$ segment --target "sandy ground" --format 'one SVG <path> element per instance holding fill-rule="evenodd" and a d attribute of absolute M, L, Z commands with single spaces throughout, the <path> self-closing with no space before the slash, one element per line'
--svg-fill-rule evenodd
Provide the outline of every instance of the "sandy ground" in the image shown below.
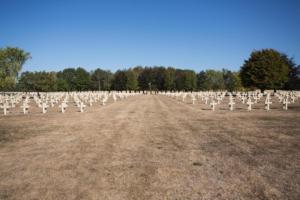
<path fill-rule="evenodd" d="M 15 114 L 0 117 L 0 199 L 51 199 L 55 200 L 74 199 L 214 199 L 300 199 L 300 104 L 293 105 L 290 110 L 284 111 L 275 105 L 273 110 L 268 112 L 258 107 L 251 112 L 247 112 L 244 105 L 236 105 L 240 109 L 230 112 L 226 104 L 219 106 L 215 112 L 210 111 L 206 105 L 197 103 L 193 105 L 188 102 L 184 103 L 162 96 L 148 95 L 135 97 L 109 104 L 103 107 L 96 105 L 83 113 L 68 110 L 64 115 L 58 112 L 58 108 L 44 115 L 38 112 L 27 115 Z"/>

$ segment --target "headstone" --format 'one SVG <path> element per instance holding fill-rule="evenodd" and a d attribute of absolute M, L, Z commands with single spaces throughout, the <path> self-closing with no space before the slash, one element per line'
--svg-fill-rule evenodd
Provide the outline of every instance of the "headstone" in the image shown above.
<path fill-rule="evenodd" d="M 48 109 L 49 106 L 44 102 L 43 104 L 42 102 L 42 112 L 43 114 L 47 113 Z"/>
<path fill-rule="evenodd" d="M 83 102 L 80 102 L 80 112 L 84 112 L 85 107 L 86 107 Z"/>
<path fill-rule="evenodd" d="M 215 111 L 215 105 L 217 104 L 213 99 L 211 103 L 210 104 L 210 105 L 212 109 L 212 111 Z"/>
<path fill-rule="evenodd" d="M 3 110 L 4 115 L 7 115 L 8 112 L 10 107 L 7 103 L 4 103 L 1 107 Z"/>
<path fill-rule="evenodd" d="M 251 111 L 252 109 L 252 105 L 255 103 L 251 101 L 251 98 L 249 98 L 247 102 L 248 107 L 247 108 L 248 111 Z"/>
<path fill-rule="evenodd" d="M 270 96 L 270 95 L 268 92 L 265 102 L 265 108 L 267 111 L 270 110 L 270 104 L 272 104 Z"/>
<path fill-rule="evenodd" d="M 289 97 L 287 95 L 286 98 L 283 99 L 283 108 L 284 110 L 288 110 L 288 104 L 292 103 L 289 101 Z"/>
<path fill-rule="evenodd" d="M 229 100 L 229 105 L 230 111 L 233 111 L 235 103 L 232 99 L 230 102 Z"/>
<path fill-rule="evenodd" d="M 23 105 L 19 106 L 22 108 L 23 112 L 23 114 L 28 114 L 29 105 L 27 103 L 23 103 Z"/>
<path fill-rule="evenodd" d="M 65 113 L 66 109 L 68 106 L 65 102 L 62 102 L 61 105 L 58 106 L 61 108 L 61 112 L 64 113 Z"/>

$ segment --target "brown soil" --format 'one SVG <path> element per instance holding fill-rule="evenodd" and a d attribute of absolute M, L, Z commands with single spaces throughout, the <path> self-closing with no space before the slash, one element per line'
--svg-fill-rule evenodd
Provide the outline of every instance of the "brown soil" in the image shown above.
<path fill-rule="evenodd" d="M 27 115 L 16 113 L 0 117 L 0 199 L 114 199 L 240 199 L 300 199 L 300 103 L 295 104 L 287 111 L 277 108 L 268 112 L 259 107 L 248 113 L 245 105 L 237 105 L 238 109 L 232 112 L 228 111 L 228 107 L 225 103 L 212 112 L 207 105 L 184 103 L 163 96 L 145 95 L 130 98 L 103 106 L 95 105 L 82 114 L 70 108 L 65 114 L 59 113 L 57 109 L 44 115 L 38 112 Z"/>

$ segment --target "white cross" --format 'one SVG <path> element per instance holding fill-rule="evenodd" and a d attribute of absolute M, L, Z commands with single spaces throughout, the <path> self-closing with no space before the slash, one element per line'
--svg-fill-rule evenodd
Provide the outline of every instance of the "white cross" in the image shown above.
<path fill-rule="evenodd" d="M 284 104 L 283 108 L 284 110 L 288 110 L 288 104 L 290 104 L 290 102 L 288 98 L 288 95 L 287 97 L 283 99 L 283 106 Z"/>
<path fill-rule="evenodd" d="M 84 102 L 80 102 L 80 112 L 84 112 L 84 108 L 87 107 L 82 103 Z"/>
<path fill-rule="evenodd" d="M 208 104 L 209 97 L 206 96 L 205 99 L 205 104 Z"/>
<path fill-rule="evenodd" d="M 192 96 L 192 104 L 195 104 L 196 99 L 195 96 Z"/>
<path fill-rule="evenodd" d="M 247 110 L 250 111 L 252 110 L 252 104 L 253 104 L 255 103 L 251 102 L 251 98 L 249 98 L 247 102 L 248 107 Z"/>
<path fill-rule="evenodd" d="M 58 106 L 61 108 L 61 112 L 64 113 L 65 113 L 66 108 L 68 105 L 64 102 L 62 102 L 61 105 Z"/>
<path fill-rule="evenodd" d="M 113 94 L 113 99 L 115 103 L 117 100 L 117 98 L 115 94 Z"/>
<path fill-rule="evenodd" d="M 232 106 L 236 103 L 235 102 L 231 100 L 229 103 L 230 112 L 231 110 L 232 112 L 234 107 Z"/>
<path fill-rule="evenodd" d="M 7 115 L 7 113 L 10 107 L 8 104 L 4 103 L 3 106 L 0 107 L 3 108 L 4 115 Z"/>
<path fill-rule="evenodd" d="M 212 109 L 213 112 L 215 109 L 215 105 L 217 104 L 213 99 L 211 103 L 210 104 L 210 105 Z"/>
<path fill-rule="evenodd" d="M 42 103 L 42 112 L 44 115 L 47 111 L 48 105 L 46 103 Z"/>
<path fill-rule="evenodd" d="M 107 97 L 104 97 L 102 100 L 102 105 L 105 106 L 107 101 Z"/>
<path fill-rule="evenodd" d="M 25 103 L 23 103 L 23 105 L 21 107 L 23 111 L 24 114 L 27 114 L 28 112 L 29 105 Z"/>
<path fill-rule="evenodd" d="M 242 104 L 245 104 L 246 97 L 244 96 L 242 96 Z"/>
<path fill-rule="evenodd" d="M 271 99 L 269 94 L 268 94 L 265 101 L 265 108 L 267 111 L 270 110 L 270 104 L 272 104 L 271 100 L 270 102 Z"/>
<path fill-rule="evenodd" d="M 255 102 L 256 104 L 260 98 L 257 96 L 252 97 L 254 98 Z"/>

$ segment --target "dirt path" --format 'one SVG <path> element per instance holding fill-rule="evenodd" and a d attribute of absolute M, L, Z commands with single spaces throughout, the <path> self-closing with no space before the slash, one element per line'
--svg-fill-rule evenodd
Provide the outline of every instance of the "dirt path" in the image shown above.
<path fill-rule="evenodd" d="M 8 139 L 0 144 L 0 199 L 300 199 L 300 160 L 299 153 L 300 147 L 299 128 L 300 116 L 299 112 L 285 112 L 275 111 L 271 114 L 261 111 L 251 112 L 236 112 L 220 111 L 213 113 L 191 104 L 186 104 L 161 96 L 150 95 L 134 97 L 102 107 L 91 109 L 85 113 L 54 113 L 47 115 L 9 116 L 0 118 L 0 133 L 9 135 Z"/>

